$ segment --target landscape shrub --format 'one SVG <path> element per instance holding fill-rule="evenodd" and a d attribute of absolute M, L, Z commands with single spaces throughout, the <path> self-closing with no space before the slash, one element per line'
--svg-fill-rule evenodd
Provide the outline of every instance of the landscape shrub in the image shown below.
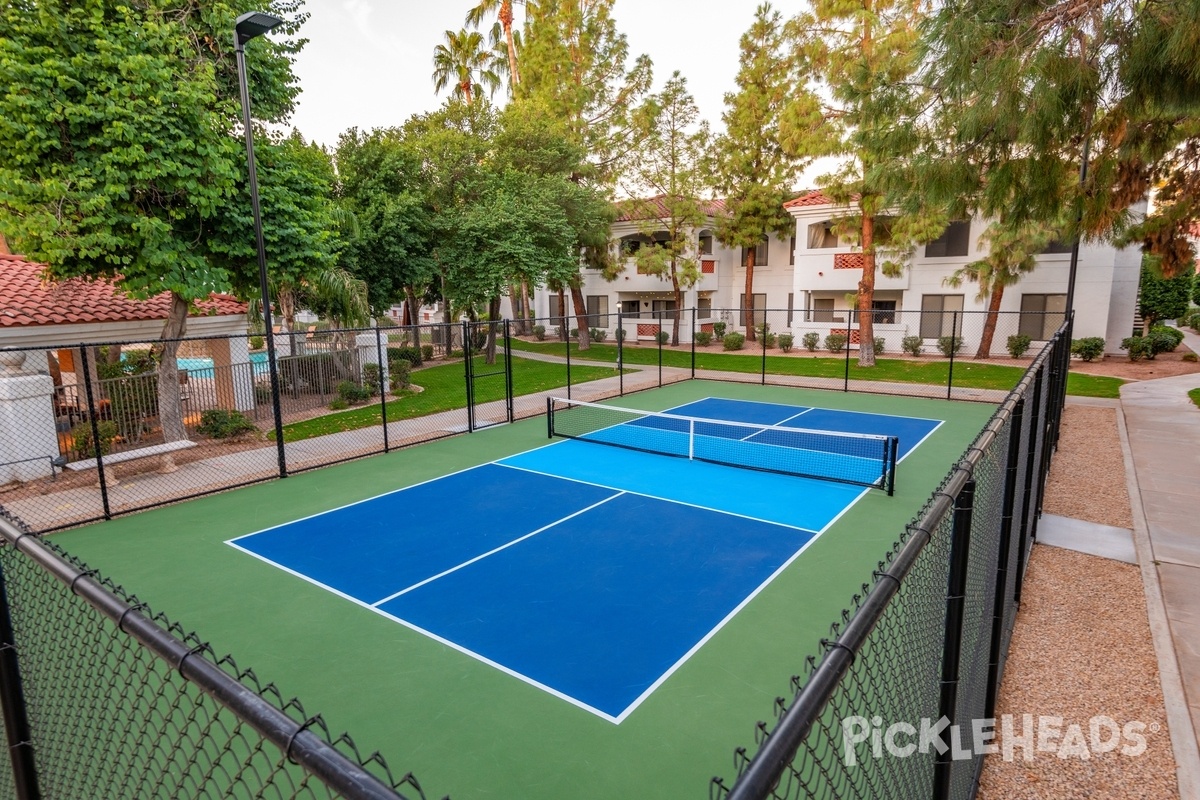
<path fill-rule="evenodd" d="M 794 338 L 792 334 L 778 334 L 778 343 L 781 350 L 785 353 L 790 352 L 793 348 L 794 342 Z"/>
<path fill-rule="evenodd" d="M 715 338 L 724 340 L 728 324 L 722 321 L 713 322 L 713 334 Z"/>
<path fill-rule="evenodd" d="M 765 322 L 755 327 L 756 334 L 764 348 L 774 347 L 776 338 L 775 334 L 771 333 L 769 323 Z"/>
<path fill-rule="evenodd" d="M 338 397 L 351 405 L 361 404 L 370 399 L 372 393 L 366 388 L 350 380 L 346 380 L 340 382 L 337 386 L 337 391 Z"/>
<path fill-rule="evenodd" d="M 723 349 L 727 351 L 733 351 L 740 350 L 744 347 L 745 339 L 744 334 L 735 331 L 727 334 L 722 339 L 723 345 Z"/>
<path fill-rule="evenodd" d="M 658 345 L 668 345 L 671 339 L 671 333 L 665 330 L 660 329 L 656 334 L 655 339 Z"/>
<path fill-rule="evenodd" d="M 331 400 L 328 407 L 332 410 L 343 410 L 349 407 L 349 403 L 340 397 L 336 397 Z"/>
<path fill-rule="evenodd" d="M 74 451 L 86 458 L 97 458 L 97 449 L 94 443 L 92 426 L 90 422 L 79 422 L 71 430 L 71 437 Z M 98 422 L 96 427 L 98 435 L 99 447 L 99 455 L 106 455 L 110 453 L 113 442 L 117 436 L 118 430 L 116 423 L 106 420 Z"/>
<path fill-rule="evenodd" d="M 378 364 L 370 363 L 362 365 L 363 381 L 363 386 L 373 395 L 379 391 L 381 380 L 381 372 Z"/>
<path fill-rule="evenodd" d="M 884 337 L 874 337 L 873 339 L 874 349 L 876 354 L 883 354 L 886 346 L 886 341 Z"/>
<path fill-rule="evenodd" d="M 1185 362 L 1194 363 L 1200 360 L 1200 356 L 1193 352 L 1187 352 L 1182 355 L 1181 360 Z"/>
<path fill-rule="evenodd" d="M 607 337 L 607 330 L 602 328 L 589 328 L 589 332 L 592 342 L 599 343 L 604 341 Z"/>
<path fill-rule="evenodd" d="M 263 336 L 259 335 L 250 336 L 249 345 L 251 350 L 260 350 L 264 348 L 265 344 L 265 340 Z"/>
<path fill-rule="evenodd" d="M 615 335 L 616 341 L 619 343 L 623 343 L 626 338 L 628 331 L 626 328 L 622 327 L 616 330 Z"/>
<path fill-rule="evenodd" d="M 827 350 L 832 353 L 836 353 L 841 352 L 847 343 L 847 336 L 843 334 L 831 333 L 825 337 L 824 344 Z"/>
<path fill-rule="evenodd" d="M 1144 336 L 1133 336 L 1123 339 L 1120 345 L 1120 349 L 1126 350 L 1130 361 L 1139 361 L 1145 358 L 1153 359 L 1154 356 L 1149 354 L 1149 345 Z"/>
<path fill-rule="evenodd" d="M 948 358 L 960 351 L 964 343 L 964 339 L 960 336 L 941 336 L 937 342 L 937 346 L 942 355 Z"/>
<path fill-rule="evenodd" d="M 1031 337 L 1026 334 L 1016 334 L 1007 337 L 1006 347 L 1008 351 L 1013 358 L 1020 358 L 1030 347 L 1032 343 Z"/>
<path fill-rule="evenodd" d="M 244 414 L 238 410 L 210 409 L 202 412 L 200 424 L 196 427 L 198 432 L 215 439 L 223 439 L 236 437 L 248 432 L 257 430 L 253 422 Z"/>
<path fill-rule="evenodd" d="M 707 331 L 699 331 L 694 335 L 695 343 L 700 346 L 705 347 L 710 345 L 712 340 L 713 334 Z"/>
<path fill-rule="evenodd" d="M 1090 362 L 1095 360 L 1103 355 L 1105 347 L 1105 340 L 1101 337 L 1085 337 L 1078 339 L 1073 339 L 1071 343 L 1070 351 L 1072 355 L 1076 355 L 1086 362 Z"/>
<path fill-rule="evenodd" d="M 425 344 L 420 347 L 423 362 L 424 361 L 432 360 L 434 356 L 434 348 L 432 344 Z"/>
<path fill-rule="evenodd" d="M 815 352 L 819 346 L 820 340 L 820 335 L 816 332 L 806 332 L 802 338 L 802 345 L 810 352 Z"/>
<path fill-rule="evenodd" d="M 1159 352 L 1173 352 L 1184 339 L 1184 333 L 1176 328 L 1165 326 L 1153 326 L 1150 331 L 1150 336 L 1159 336 L 1164 337 L 1163 342 L 1170 341 L 1170 345 Z"/>
<path fill-rule="evenodd" d="M 413 366 L 420 366 L 422 363 L 422 352 L 420 348 L 409 346 L 387 347 L 387 357 L 389 364 L 395 363 L 398 361 L 404 361 Z"/>
<path fill-rule="evenodd" d="M 411 365 L 404 361 L 390 365 L 389 376 L 389 388 L 392 393 L 408 389 L 411 385 Z"/>
<path fill-rule="evenodd" d="M 923 340 L 921 336 L 904 336 L 901 342 L 901 351 L 913 356 L 921 356 L 923 345 Z"/>

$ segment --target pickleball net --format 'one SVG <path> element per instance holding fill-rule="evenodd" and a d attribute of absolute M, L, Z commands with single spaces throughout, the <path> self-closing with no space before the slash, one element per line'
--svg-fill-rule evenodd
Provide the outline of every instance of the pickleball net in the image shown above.
<path fill-rule="evenodd" d="M 724 465 L 879 488 L 893 495 L 898 443 L 896 436 L 837 432 L 694 417 L 663 412 L 653 412 L 553 397 L 547 399 L 548 436 L 581 440 L 646 452 Z"/>

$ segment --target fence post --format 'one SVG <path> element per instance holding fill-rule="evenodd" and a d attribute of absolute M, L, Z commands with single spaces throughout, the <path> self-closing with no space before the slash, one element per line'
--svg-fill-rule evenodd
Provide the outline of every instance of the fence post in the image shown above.
<path fill-rule="evenodd" d="M 769 312 L 765 307 L 763 310 L 763 324 L 761 325 L 760 338 L 762 342 L 760 376 L 760 385 L 766 385 L 765 379 L 767 366 L 766 362 L 767 356 L 767 338 L 768 320 Z"/>
<path fill-rule="evenodd" d="M 984 717 L 993 719 L 1000 678 L 1000 663 L 1007 597 L 1008 563 L 1011 551 L 1013 512 L 1016 501 L 1021 441 L 1020 437 L 1024 408 L 1024 398 L 1017 400 L 1009 419 L 1009 437 L 996 572 L 996 586 L 993 603 L 992 635 L 989 659 L 989 669 Z"/>
<path fill-rule="evenodd" d="M 695 339 L 696 333 L 697 309 L 694 305 L 691 311 L 691 350 L 690 377 L 695 380 L 696 360 L 696 343 Z"/>
<path fill-rule="evenodd" d="M 377 350 L 377 355 L 379 370 L 381 415 L 384 443 L 384 453 L 389 453 L 389 444 L 386 395 L 388 388 L 387 384 L 389 377 L 386 371 L 380 331 L 377 319 L 375 327 Z"/>
<path fill-rule="evenodd" d="M 618 312 L 617 343 L 617 364 L 619 384 L 619 396 L 623 397 L 624 392 L 623 379 L 623 345 L 625 334 L 623 326 L 623 312 Z"/>
<path fill-rule="evenodd" d="M 949 576 L 948 581 L 939 716 L 949 721 L 948 732 L 955 723 L 962 640 L 962 629 L 964 613 L 975 480 L 971 478 L 967 480 L 955 502 L 952 533 Z M 950 797 L 953 748 L 953 744 L 943 752 L 939 752 L 935 764 L 933 800 L 946 800 Z"/>
<path fill-rule="evenodd" d="M 19 662 L 3 570 L 0 568 L 0 696 L 17 800 L 39 800 L 40 794 L 35 766 L 32 736 L 29 726 L 19 669 Z M 22 556 L 12 548 L 12 558 L 18 558 Z"/>
<path fill-rule="evenodd" d="M 514 392 L 512 366 L 512 358 L 511 339 L 510 320 L 505 319 L 503 323 L 505 369 L 507 413 L 507 419 L 510 424 L 515 421 L 514 404 Z"/>
<path fill-rule="evenodd" d="M 571 371 L 570 348 L 570 338 L 568 333 L 565 344 L 566 364 L 567 399 L 571 399 Z M 565 325 L 560 326 L 565 330 Z"/>
<path fill-rule="evenodd" d="M 658 363 L 658 387 L 663 386 L 662 373 L 662 355 L 663 349 L 662 324 L 663 318 L 660 311 L 658 319 L 658 327 L 656 332 L 655 339 L 657 345 Z"/>
<path fill-rule="evenodd" d="M 474 432 L 474 404 L 472 359 L 470 338 L 471 332 L 468 321 L 464 320 L 461 324 L 464 362 L 464 374 L 466 393 L 468 432 Z"/>
<path fill-rule="evenodd" d="M 952 329 L 949 346 L 950 353 L 949 358 L 949 365 L 947 391 L 946 399 L 951 399 L 952 392 L 954 360 L 955 360 L 957 329 L 958 311 L 952 312 Z"/>
<path fill-rule="evenodd" d="M 1038 429 L 1040 422 L 1040 400 L 1042 389 L 1042 373 L 1039 369 L 1034 382 L 1033 395 L 1028 411 L 1030 421 L 1027 448 L 1026 467 L 1020 524 L 1014 595 L 1014 602 L 1020 603 L 1028 549 L 1028 541 L 1031 524 L 1031 514 L 1035 513 L 1031 507 L 1034 488 L 1035 457 L 1037 453 Z"/>
<path fill-rule="evenodd" d="M 96 465 L 104 518 L 108 521 L 112 518 L 107 489 L 107 485 L 103 462 L 101 443 L 97 418 L 97 405 L 90 376 L 86 346 L 79 347 L 90 424 L 92 435 L 92 445 L 95 451 Z"/>
<path fill-rule="evenodd" d="M 850 356 L 851 334 L 851 323 L 852 317 L 848 313 L 847 320 L 847 325 L 844 346 L 845 350 L 844 365 L 844 385 L 843 389 L 844 393 L 848 393 L 849 389 Z"/>

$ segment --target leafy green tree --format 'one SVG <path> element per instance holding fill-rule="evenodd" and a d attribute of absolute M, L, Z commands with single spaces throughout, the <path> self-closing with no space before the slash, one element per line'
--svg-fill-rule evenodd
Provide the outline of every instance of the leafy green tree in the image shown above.
<path fill-rule="evenodd" d="M 986 216 L 1005 216 L 1015 222 L 1068 216 L 1072 226 L 1066 236 L 1111 237 L 1119 243 L 1139 241 L 1159 259 L 1164 275 L 1180 274 L 1194 259 L 1187 231 L 1200 215 L 1200 76 L 1195 69 L 1195 53 L 1200 51 L 1200 7 L 1188 0 L 1143 3 L 1132 0 L 1014 5 L 1003 0 L 954 0 L 940 4 L 926 35 L 926 80 L 937 89 L 939 129 L 948 133 L 936 152 L 927 154 L 923 171 L 931 191 L 963 199 Z M 1153 188 L 1158 192 L 1153 212 L 1142 221 L 1128 210 Z M 1080 166 L 1086 151 L 1086 177 L 1080 181 Z"/>
<path fill-rule="evenodd" d="M 979 288 L 978 299 L 988 299 L 987 315 L 975 359 L 985 359 L 990 357 L 1002 300 L 1006 288 L 1017 283 L 1023 275 L 1032 271 L 1037 265 L 1036 257 L 1054 238 L 1058 228 L 1041 223 L 1033 222 L 1020 225 L 1010 225 L 998 221 L 990 224 L 981 236 L 979 243 L 988 245 L 988 255 L 957 270 L 945 280 L 947 286 L 960 287 L 965 279 L 977 283 Z"/>
<path fill-rule="evenodd" d="M 421 296 L 436 274 L 433 234 L 435 223 L 425 190 L 421 159 L 416 149 L 398 129 L 377 130 L 365 135 L 352 128 L 340 137 L 336 153 L 340 179 L 339 192 L 341 202 L 356 216 L 359 232 L 346 247 L 345 262 L 348 270 L 368 285 L 371 311 L 378 316 L 396 301 L 406 301 L 414 325 Z M 419 344 L 415 328 L 412 332 L 414 346 Z"/>
<path fill-rule="evenodd" d="M 542 0 L 527 7 L 521 77 L 515 96 L 524 113 L 561 123 L 570 142 L 586 155 L 570 178 L 580 184 L 610 195 L 623 160 L 632 148 L 633 127 L 629 113 L 649 90 L 652 78 L 650 58 L 641 55 L 629 66 L 627 37 L 617 31 L 612 15 L 613 0 Z M 588 212 L 576 217 L 577 244 L 588 266 L 611 267 L 607 215 Z M 580 274 L 576 273 L 567 283 L 577 319 L 580 350 L 588 349 L 590 342 Z M 587 219 L 598 226 L 591 229 L 582 225 Z"/>
<path fill-rule="evenodd" d="M 740 40 L 740 65 L 736 80 L 738 91 L 725 94 L 725 133 L 716 139 L 713 162 L 714 182 L 724 197 L 727 216 L 717 218 L 715 235 L 723 244 L 745 250 L 745 319 L 753 320 L 755 248 L 770 232 L 786 238 L 795 228 L 794 220 L 783 207 L 798 177 L 804 162 L 785 151 L 780 136 L 781 123 L 793 88 L 791 61 L 781 15 L 765 3 L 756 9 L 754 22 Z M 746 326 L 746 335 L 753 341 L 756 335 L 753 323 Z"/>
<path fill-rule="evenodd" d="M 435 46 L 433 61 L 434 69 L 432 76 L 436 91 L 440 92 L 448 85 L 453 85 L 452 95 L 463 99 L 468 104 L 481 97 L 486 85 L 490 97 L 499 88 L 500 79 L 494 68 L 492 52 L 485 48 L 482 35 L 477 31 L 468 31 L 463 29 L 457 32 L 445 30 L 445 43 Z"/>
<path fill-rule="evenodd" d="M 173 303 L 164 330 L 159 392 L 160 421 L 168 441 L 185 437 L 178 398 L 174 340 L 185 333 L 189 305 L 231 284 L 230 270 L 215 258 L 213 244 L 220 235 L 212 223 L 234 199 L 237 182 L 246 167 L 236 132 L 241 121 L 231 32 L 237 9 L 222 3 L 148 0 L 125 4 L 47 0 L 38 4 L 10 3 L 0 8 L 0 86 L 0 193 L 0 226 L 24 254 L 47 263 L 52 278 L 88 277 L 114 279 L 130 296 L 144 298 L 169 290 Z M 264 123 L 285 119 L 298 92 L 290 59 L 303 42 L 263 39 L 248 44 L 256 115 Z M 288 20 L 282 32 L 294 36 L 304 18 L 297 1 L 268 3 L 266 9 Z"/>
<path fill-rule="evenodd" d="M 628 176 L 635 189 L 654 193 L 653 199 L 630 202 L 640 232 L 653 241 L 639 249 L 634 257 L 639 271 L 670 281 L 675 303 L 672 343 L 679 344 L 680 311 L 683 307 L 683 292 L 698 283 L 701 277 L 697 245 L 697 230 L 705 221 L 705 207 L 701 199 L 707 186 L 704 168 L 709 138 L 708 125 L 698 122 L 699 115 L 693 98 L 687 90 L 686 79 L 676 70 L 661 92 L 648 98 L 635 116 L 639 145 L 632 155 Z"/>
<path fill-rule="evenodd" d="M 785 147 L 803 157 L 837 157 L 842 166 L 817 180 L 821 191 L 846 210 L 836 221 L 839 234 L 859 247 L 863 255 L 862 275 L 857 288 L 860 331 L 859 366 L 875 366 L 872 307 L 877 273 L 877 251 L 886 250 L 888 272 L 899 269 L 915 241 L 928 233 L 928 226 L 894 214 L 887 193 L 888 173 L 903 165 L 917 144 L 918 117 L 923 97 L 912 79 L 918 67 L 917 46 L 922 4 L 896 0 L 814 0 L 809 9 L 792 20 L 788 28 L 794 39 L 801 83 L 784 123 Z"/>
<path fill-rule="evenodd" d="M 1170 277 L 1164 276 L 1159 259 L 1153 256 L 1148 255 L 1143 258 L 1140 289 L 1140 312 L 1147 330 L 1163 320 L 1177 319 L 1185 315 L 1189 307 L 1195 281 L 1195 272 L 1186 272 Z"/>

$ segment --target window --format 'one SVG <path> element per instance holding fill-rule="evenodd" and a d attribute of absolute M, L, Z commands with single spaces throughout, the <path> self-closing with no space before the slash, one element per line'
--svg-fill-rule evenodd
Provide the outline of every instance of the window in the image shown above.
<path fill-rule="evenodd" d="M 608 320 L 609 298 L 605 295 L 587 296 L 586 301 L 588 324 L 588 328 L 601 327 L 608 327 Z"/>
<path fill-rule="evenodd" d="M 768 239 L 765 235 L 756 247 L 754 251 L 754 266 L 768 266 Z M 747 249 L 743 248 L 741 252 L 742 262 L 743 266 L 746 262 Z"/>
<path fill-rule="evenodd" d="M 791 328 L 793 320 L 794 296 L 794 293 L 788 293 L 787 306 L 787 318 L 786 327 Z M 793 242 L 794 244 L 794 237 Z"/>
<path fill-rule="evenodd" d="M 752 326 L 756 326 L 760 324 L 764 318 L 764 313 L 767 303 L 767 295 L 756 293 L 752 296 L 754 305 Z M 745 308 L 746 310 L 746 296 L 744 293 L 739 295 L 739 325 L 747 328 Z"/>
<path fill-rule="evenodd" d="M 817 322 L 834 322 L 834 299 L 814 299 L 812 302 L 813 310 L 812 321 Z"/>
<path fill-rule="evenodd" d="M 699 237 L 698 244 L 699 253 L 702 255 L 711 255 L 713 252 L 713 237 L 711 233 L 707 232 L 702 232 Z"/>
<path fill-rule="evenodd" d="M 896 306 L 896 300 L 872 300 L 872 318 L 875 323 L 886 324 L 895 324 Z M 857 311 L 851 316 L 856 322 L 858 316 Z"/>
<path fill-rule="evenodd" d="M 638 300 L 624 300 L 620 302 L 620 312 L 624 315 L 637 315 L 640 309 Z"/>
<path fill-rule="evenodd" d="M 712 306 L 712 301 L 711 297 L 697 298 L 697 315 L 701 318 L 707 318 L 711 316 Z"/>
<path fill-rule="evenodd" d="M 550 315 L 552 323 L 556 325 L 559 324 L 559 320 L 563 315 L 562 309 L 560 306 L 560 297 L 556 294 L 552 294 L 549 298 L 549 305 Z"/>
<path fill-rule="evenodd" d="M 1021 300 L 1021 311 L 1019 333 L 1027 335 L 1033 340 L 1044 341 L 1049 340 L 1065 320 L 1066 294 L 1024 294 Z"/>
<path fill-rule="evenodd" d="M 639 251 L 644 241 L 635 236 L 633 237 L 626 237 L 621 240 L 620 245 L 622 256 L 626 258 L 631 257 Z"/>
<path fill-rule="evenodd" d="M 797 241 L 797 237 L 794 235 L 790 237 L 789 250 L 789 266 L 795 266 L 795 256 Z"/>
<path fill-rule="evenodd" d="M 961 313 L 964 306 L 964 295 L 924 295 L 922 299 L 920 335 L 923 339 L 937 339 L 944 336 L 961 335 L 962 327 Z"/>
<path fill-rule="evenodd" d="M 1063 242 L 1056 239 L 1050 242 L 1039 254 L 1068 254 L 1072 252 L 1073 246 L 1073 242 Z"/>
<path fill-rule="evenodd" d="M 925 245 L 925 257 L 945 257 L 964 256 L 968 254 L 969 246 L 970 221 L 953 221 L 938 238 Z"/>
<path fill-rule="evenodd" d="M 838 247 L 839 243 L 837 235 L 833 230 L 833 225 L 832 221 L 825 221 L 823 222 L 815 223 L 808 226 L 808 249 L 821 249 Z"/>
<path fill-rule="evenodd" d="M 662 320 L 667 319 L 673 320 L 676 316 L 676 304 L 674 300 L 652 300 L 652 309 L 654 318 Z"/>

